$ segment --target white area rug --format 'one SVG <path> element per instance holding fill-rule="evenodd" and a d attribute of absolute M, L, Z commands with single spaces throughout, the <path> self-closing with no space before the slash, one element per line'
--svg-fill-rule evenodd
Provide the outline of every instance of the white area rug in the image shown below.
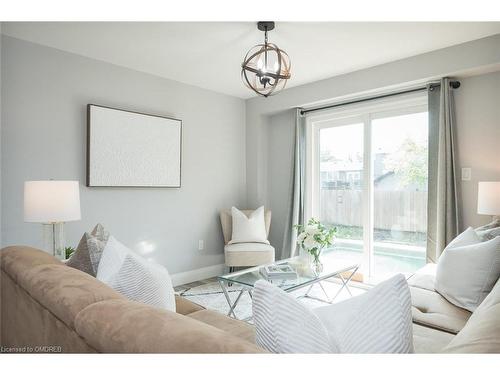
<path fill-rule="evenodd" d="M 218 282 L 212 282 L 186 289 L 178 293 L 182 296 L 208 309 L 214 310 L 223 314 L 227 314 L 229 310 L 229 306 Z M 235 310 L 236 315 L 238 319 L 246 319 L 251 317 L 252 308 L 251 299 L 248 293 L 244 293 L 240 299 Z M 290 293 L 300 300 L 299 301 L 312 308 L 328 304 L 309 298 L 299 298 L 305 294 L 309 286 Z M 340 288 L 341 284 L 329 282 L 322 282 L 323 286 L 330 297 L 334 296 Z M 233 302 L 237 297 L 242 288 L 238 284 L 234 284 L 228 289 L 230 297 Z M 318 298 L 325 299 L 325 294 L 318 284 L 314 285 L 309 294 Z M 351 297 L 347 290 L 344 288 L 334 301 L 334 303 L 344 300 Z M 361 294 L 365 290 L 349 286 L 353 296 Z"/>

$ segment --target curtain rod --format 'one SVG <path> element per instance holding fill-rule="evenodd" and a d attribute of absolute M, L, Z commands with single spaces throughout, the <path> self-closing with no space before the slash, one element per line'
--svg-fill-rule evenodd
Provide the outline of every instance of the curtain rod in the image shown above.
<path fill-rule="evenodd" d="M 432 84 L 416 88 L 404 90 L 376 96 L 363 98 L 350 101 L 333 104 L 309 109 L 304 109 L 300 111 L 300 115 L 304 115 L 308 113 L 337 107 L 346 105 L 353 104 L 379 99 L 390 97 L 398 95 L 416 92 L 427 90 L 426 89 L 440 86 L 440 83 L 434 83 Z M 450 81 L 450 88 L 456 89 L 460 87 L 460 81 Z"/>

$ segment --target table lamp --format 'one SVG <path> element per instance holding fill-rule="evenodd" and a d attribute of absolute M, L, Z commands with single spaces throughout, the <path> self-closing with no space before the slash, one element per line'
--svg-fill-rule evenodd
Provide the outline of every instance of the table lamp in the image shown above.
<path fill-rule="evenodd" d="M 79 188 L 79 181 L 51 181 L 26 181 L 24 184 L 24 222 L 31 222 L 42 223 L 44 231 L 44 246 L 46 250 L 51 251 L 53 255 L 59 259 L 65 259 L 64 228 L 64 222 L 79 220 L 81 219 Z"/>
<path fill-rule="evenodd" d="M 477 213 L 480 214 L 489 215 L 493 216 L 493 220 L 500 220 L 500 180 L 495 182 L 478 182 L 478 204 Z"/>

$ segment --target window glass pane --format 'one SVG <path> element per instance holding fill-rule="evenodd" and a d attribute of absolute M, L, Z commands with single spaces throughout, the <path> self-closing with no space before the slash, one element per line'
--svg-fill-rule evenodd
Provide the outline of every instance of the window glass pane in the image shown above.
<path fill-rule="evenodd" d="M 319 141 L 320 147 L 319 177 L 320 181 L 319 218 L 324 224 L 336 226 L 338 230 L 336 243 L 334 249 L 338 256 L 356 261 L 361 263 L 363 252 L 363 212 L 362 197 L 363 175 L 363 123 L 357 123 L 348 125 L 320 129 Z"/>
<path fill-rule="evenodd" d="M 373 199 L 373 224 L 374 278 L 386 277 L 399 272 L 413 272 L 425 264 L 426 233 L 427 223 L 428 130 L 428 112 L 417 113 L 372 120 Z"/>

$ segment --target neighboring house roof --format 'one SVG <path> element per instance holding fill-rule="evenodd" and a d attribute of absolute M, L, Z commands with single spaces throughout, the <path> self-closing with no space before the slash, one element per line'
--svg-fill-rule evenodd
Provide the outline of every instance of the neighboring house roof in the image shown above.
<path fill-rule="evenodd" d="M 389 171 L 375 178 L 374 181 L 374 182 L 376 186 L 379 182 L 383 182 L 382 181 L 390 176 L 393 176 L 395 174 L 394 171 Z"/>

